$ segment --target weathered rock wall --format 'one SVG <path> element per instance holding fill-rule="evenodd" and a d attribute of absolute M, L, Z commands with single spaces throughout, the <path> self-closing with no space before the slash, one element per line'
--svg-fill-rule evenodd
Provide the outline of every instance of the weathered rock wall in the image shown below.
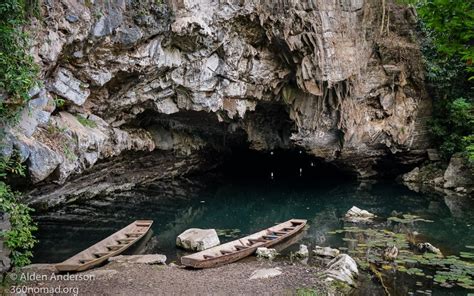
<path fill-rule="evenodd" d="M 174 150 L 186 155 L 225 142 L 247 142 L 251 149 L 263 150 L 296 148 L 355 172 L 362 178 L 377 175 L 377 163 L 387 157 L 398 163 L 414 163 L 423 158 L 427 144 L 424 121 L 429 117 L 430 103 L 424 88 L 422 61 L 414 30 L 416 18 L 412 10 L 388 3 L 384 10 L 380 1 L 372 0 L 304 1 L 170 0 L 166 2 L 125 0 L 110 1 L 44 0 L 42 19 L 33 22 L 29 28 L 33 38 L 32 53 L 40 67 L 44 87 L 31 92 L 33 99 L 18 125 L 9 130 L 3 154 L 11 154 L 15 148 L 28 166 L 29 176 L 33 183 L 48 181 L 65 182 L 69 176 L 80 173 L 102 159 L 118 155 L 127 150 L 151 151 L 155 149 Z"/>

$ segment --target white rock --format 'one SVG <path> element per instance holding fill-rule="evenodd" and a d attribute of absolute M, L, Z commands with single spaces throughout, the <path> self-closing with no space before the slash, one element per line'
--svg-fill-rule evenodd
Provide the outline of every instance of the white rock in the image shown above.
<path fill-rule="evenodd" d="M 323 257 L 328 257 L 333 258 L 339 255 L 340 253 L 341 252 L 337 249 L 335 249 L 328 247 L 324 247 L 316 246 L 313 252 L 315 255 Z"/>
<path fill-rule="evenodd" d="M 295 255 L 299 258 L 305 258 L 309 256 L 309 251 L 307 246 L 303 244 L 300 244 L 298 252 L 295 253 Z"/>
<path fill-rule="evenodd" d="M 55 93 L 67 99 L 80 106 L 83 105 L 86 100 L 90 94 L 89 85 L 75 78 L 73 74 L 69 70 L 62 68 L 60 68 L 57 73 L 54 81 L 50 89 Z"/>
<path fill-rule="evenodd" d="M 331 281 L 335 280 L 344 282 L 351 286 L 355 286 L 355 280 L 358 275 L 358 271 L 357 264 L 349 255 L 345 254 L 341 254 L 329 262 L 327 266 L 329 268 L 325 272 L 326 277 L 327 275 L 326 281 Z"/>
<path fill-rule="evenodd" d="M 257 257 L 271 260 L 275 258 L 278 254 L 278 252 L 274 249 L 270 249 L 263 247 L 258 247 L 256 253 Z"/>
<path fill-rule="evenodd" d="M 419 251 L 424 252 L 429 252 L 434 254 L 441 255 L 442 257 L 442 252 L 437 248 L 428 242 L 424 242 L 426 243 L 419 243 L 417 246 L 419 250 Z"/>
<path fill-rule="evenodd" d="M 364 222 L 371 221 L 375 216 L 375 215 L 365 210 L 359 209 L 358 207 L 354 206 L 345 214 L 345 217 L 348 221 L 353 222 Z"/>
<path fill-rule="evenodd" d="M 108 261 L 111 262 L 123 263 L 144 264 L 151 264 L 149 265 L 158 264 L 165 264 L 167 258 L 165 255 L 157 254 L 149 254 L 145 255 L 121 255 L 109 258 Z"/>
<path fill-rule="evenodd" d="M 282 274 L 282 273 L 281 269 L 277 267 L 278 268 L 263 269 L 259 269 L 254 271 L 251 275 L 249 279 L 251 280 L 258 279 L 264 279 L 278 276 Z"/>
<path fill-rule="evenodd" d="M 185 231 L 179 235 L 176 239 L 176 244 L 177 246 L 187 250 L 200 251 L 219 245 L 220 243 L 217 233 L 215 229 L 204 229 L 192 228 Z"/>

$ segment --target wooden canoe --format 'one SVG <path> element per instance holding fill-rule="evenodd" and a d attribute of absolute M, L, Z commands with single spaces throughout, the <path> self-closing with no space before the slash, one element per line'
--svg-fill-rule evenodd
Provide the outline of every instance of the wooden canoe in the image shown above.
<path fill-rule="evenodd" d="M 77 254 L 61 263 L 56 264 L 55 266 L 58 271 L 65 272 L 75 272 L 87 270 L 104 262 L 109 258 L 117 255 L 123 252 L 142 238 L 149 230 L 153 222 L 152 220 L 137 220 L 124 228 L 116 232 L 108 237 L 85 250 Z"/>
<path fill-rule="evenodd" d="M 260 247 L 270 247 L 283 241 L 293 236 L 303 230 L 307 222 L 306 220 L 296 219 L 292 219 L 285 222 L 245 237 L 193 254 L 181 257 L 181 263 L 186 266 L 196 268 L 207 268 L 214 267 L 234 262 L 251 255 Z"/>

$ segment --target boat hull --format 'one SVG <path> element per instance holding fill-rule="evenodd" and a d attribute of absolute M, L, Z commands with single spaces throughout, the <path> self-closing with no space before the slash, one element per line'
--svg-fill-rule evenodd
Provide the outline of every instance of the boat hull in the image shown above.
<path fill-rule="evenodd" d="M 78 272 L 87 270 L 96 266 L 100 265 L 106 261 L 111 257 L 119 255 L 143 238 L 150 229 L 153 221 L 149 220 L 137 220 L 106 238 L 83 251 L 62 262 L 55 265 L 56 269 L 60 272 Z M 124 244 L 120 244 L 120 241 L 128 241 Z M 97 256 L 102 253 L 104 255 Z"/>
<path fill-rule="evenodd" d="M 288 240 L 298 234 L 302 232 L 307 222 L 306 220 L 293 219 L 275 226 L 237 240 L 233 241 L 193 254 L 187 256 L 181 257 L 181 263 L 186 266 L 199 269 L 215 267 L 235 262 L 251 255 L 260 247 L 270 247 Z M 262 236 L 267 236 L 272 233 L 279 232 L 283 232 L 283 229 L 290 227 L 294 224 L 291 223 L 299 223 L 291 231 L 283 235 L 277 236 L 273 239 L 264 241 L 256 242 L 248 246 L 249 240 L 262 240 Z M 221 250 L 231 251 L 233 252 L 210 258 L 206 258 L 204 257 L 219 254 Z M 236 245 L 240 247 L 244 246 L 247 248 L 240 250 L 236 249 Z"/>

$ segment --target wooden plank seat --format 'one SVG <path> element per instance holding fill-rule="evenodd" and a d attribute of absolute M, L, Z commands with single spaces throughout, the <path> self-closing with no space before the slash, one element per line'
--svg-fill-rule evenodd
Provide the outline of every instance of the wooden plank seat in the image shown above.
<path fill-rule="evenodd" d="M 278 236 L 272 235 L 265 235 L 262 237 L 266 240 L 272 240 L 278 238 Z"/>
<path fill-rule="evenodd" d="M 136 239 L 134 238 L 124 238 L 122 239 L 117 239 L 117 242 L 121 243 L 123 242 L 128 243 Z"/>
<path fill-rule="evenodd" d="M 220 250 L 220 253 L 224 255 L 233 253 L 233 251 L 227 250 Z"/>
<path fill-rule="evenodd" d="M 283 230 L 287 231 L 291 231 L 295 229 L 294 227 L 285 227 L 287 228 L 283 228 Z"/>
<path fill-rule="evenodd" d="M 250 239 L 247 240 L 252 243 L 252 245 L 259 242 L 265 242 L 267 241 L 261 238 L 254 239 L 250 238 Z"/>
<path fill-rule="evenodd" d="M 138 237 L 142 235 L 144 233 L 138 232 L 134 232 L 136 233 L 126 233 L 125 235 L 128 237 Z"/>
<path fill-rule="evenodd" d="M 112 251 L 120 249 L 122 246 L 120 245 L 109 245 L 107 246 L 106 247 L 106 248 Z"/>
<path fill-rule="evenodd" d="M 236 245 L 234 246 L 237 250 L 241 250 L 249 248 L 248 246 L 240 245 Z"/>
<path fill-rule="evenodd" d="M 281 231 L 273 231 L 274 234 L 279 235 L 284 235 L 288 233 L 289 232 Z"/>
<path fill-rule="evenodd" d="M 93 254 L 95 255 L 93 256 L 96 256 L 98 258 L 105 256 L 111 253 L 112 252 L 97 252 Z"/>

